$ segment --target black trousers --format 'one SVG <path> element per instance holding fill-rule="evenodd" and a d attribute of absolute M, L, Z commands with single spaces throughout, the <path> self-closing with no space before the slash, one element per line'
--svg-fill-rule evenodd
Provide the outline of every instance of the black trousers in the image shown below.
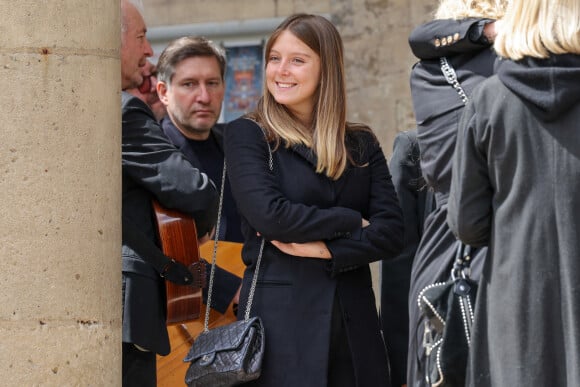
<path fill-rule="evenodd" d="M 122 342 L 122 387 L 156 387 L 157 383 L 156 370 L 156 352 L 145 352 L 138 349 L 131 343 Z"/>
<path fill-rule="evenodd" d="M 343 315 L 341 305 L 336 294 L 332 314 L 331 339 L 329 353 L 328 380 L 328 387 L 351 387 L 356 386 L 355 375 L 350 347 L 348 342 L 347 335 L 343 319 Z"/>

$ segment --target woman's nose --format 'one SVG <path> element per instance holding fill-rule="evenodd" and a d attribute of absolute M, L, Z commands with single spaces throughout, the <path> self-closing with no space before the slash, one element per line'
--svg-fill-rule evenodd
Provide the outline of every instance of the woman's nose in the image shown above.
<path fill-rule="evenodd" d="M 286 61 L 281 61 L 279 66 L 278 68 L 278 72 L 283 75 L 287 75 L 289 72 L 288 66 L 288 62 Z"/>

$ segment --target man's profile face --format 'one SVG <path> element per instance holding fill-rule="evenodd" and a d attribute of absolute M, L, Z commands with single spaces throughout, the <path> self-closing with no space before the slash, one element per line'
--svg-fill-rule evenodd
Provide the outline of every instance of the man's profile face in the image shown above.
<path fill-rule="evenodd" d="M 149 42 L 146 37 L 146 27 L 143 18 L 135 6 L 125 1 L 124 0 L 122 8 L 125 26 L 124 31 L 122 31 L 121 58 L 122 90 L 139 87 L 143 80 L 141 69 L 146 63 L 147 58 L 152 56 L 153 52 Z"/>
<path fill-rule="evenodd" d="M 174 75 L 169 86 L 161 82 L 158 85 L 158 92 L 161 100 L 167 107 L 168 115 L 179 130 L 188 138 L 202 140 L 207 139 L 211 128 L 215 125 L 219 118 L 225 91 L 225 85 L 221 75 L 220 67 L 217 58 L 210 56 L 199 56 L 185 59 L 176 65 Z"/>

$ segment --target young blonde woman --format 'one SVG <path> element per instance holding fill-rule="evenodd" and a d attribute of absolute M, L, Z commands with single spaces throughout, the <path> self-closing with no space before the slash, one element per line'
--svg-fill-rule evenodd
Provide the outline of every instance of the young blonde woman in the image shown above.
<path fill-rule="evenodd" d="M 428 357 L 424 337 L 424 320 L 421 316 L 417 303 L 417 298 L 420 291 L 430 284 L 448 279 L 455 255 L 457 241 L 446 221 L 448 200 L 452 173 L 452 163 L 459 120 L 465 105 L 459 93 L 446 79 L 442 70 L 440 58 L 444 56 L 457 75 L 457 79 L 468 99 L 475 87 L 493 74 L 496 57 L 491 47 L 495 34 L 496 20 L 500 19 L 505 11 L 506 1 L 492 0 L 473 1 L 469 0 L 442 0 L 436 12 L 435 19 L 415 29 L 409 39 L 411 49 L 421 60 L 413 67 L 410 79 L 414 110 L 417 126 L 417 139 L 420 150 L 420 165 L 427 188 L 435 195 L 436 207 L 426 220 L 422 236 L 412 266 L 409 297 L 409 342 L 407 362 L 407 382 L 410 387 L 429 386 L 437 381 L 429 370 L 435 362 Z M 472 277 L 478 279 L 486 253 L 485 248 L 473 252 Z"/>
<path fill-rule="evenodd" d="M 460 123 L 449 202 L 449 221 L 452 229 L 464 242 L 476 245 L 488 244 L 489 253 L 481 277 L 469 358 L 467 385 L 480 387 L 527 386 L 580 386 L 580 195 L 580 21 L 580 2 L 576 0 L 511 0 L 495 43 L 495 49 L 501 58 L 496 76 L 489 79 L 475 91 Z"/>
<path fill-rule="evenodd" d="M 402 216 L 384 155 L 376 138 L 368 127 L 347 122 L 342 40 L 333 23 L 320 16 L 300 14 L 289 17 L 274 31 L 265 48 L 266 69 L 263 97 L 255 113 L 228 124 L 225 134 L 225 148 L 232 191 L 240 212 L 245 239 L 243 258 L 248 267 L 244 277 L 240 300 L 240 311 L 244 311 L 262 237 L 266 240 L 251 314 L 262 317 L 266 334 L 266 350 L 261 377 L 250 385 L 274 387 L 318 386 L 372 387 L 389 385 L 387 355 L 380 331 L 369 266 L 371 262 L 396 256 L 401 249 L 403 237 Z M 273 163 L 273 171 L 269 166 L 270 149 Z"/>

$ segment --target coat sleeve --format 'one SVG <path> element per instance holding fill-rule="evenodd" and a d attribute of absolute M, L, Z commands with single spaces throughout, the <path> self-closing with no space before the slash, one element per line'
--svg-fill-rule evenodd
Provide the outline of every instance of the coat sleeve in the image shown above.
<path fill-rule="evenodd" d="M 149 109 L 142 101 L 135 97 L 130 97 L 123 92 L 122 121 L 122 165 L 124 177 L 129 178 L 137 184 L 148 191 L 165 207 L 178 210 L 193 216 L 196 221 L 199 234 L 203 234 L 213 227 L 217 212 L 217 191 L 214 185 L 208 177 L 190 164 L 179 150 L 164 136 L 160 127 Z"/>
<path fill-rule="evenodd" d="M 473 99 L 468 104 L 460 121 L 453 161 L 453 170 L 448 207 L 447 221 L 451 229 L 457 237 L 465 243 L 476 247 L 487 245 L 490 238 L 493 209 L 492 211 L 493 188 L 489 178 L 486 148 L 481 144 L 482 134 L 478 133 L 482 128 L 475 110 L 477 96 L 475 94 Z"/>
<path fill-rule="evenodd" d="M 412 32 L 409 38 L 409 45 L 414 55 L 418 58 L 423 60 L 428 59 L 435 59 L 444 56 L 448 56 L 482 50 L 482 48 L 491 45 L 482 38 L 483 25 L 494 20 L 490 19 L 468 18 L 462 20 L 443 19 L 433 20 L 416 27 Z"/>
<path fill-rule="evenodd" d="M 370 195 L 368 199 L 368 214 L 364 214 L 371 225 L 361 229 L 360 233 L 345 237 L 329 240 L 326 243 L 332 254 L 332 272 L 336 274 L 338 272 L 347 271 L 372 262 L 384 259 L 391 259 L 397 256 L 403 248 L 404 236 L 404 228 L 402 210 L 401 210 L 384 154 L 379 144 L 374 141 L 367 142 L 370 152 L 369 162 L 370 174 Z"/>
<path fill-rule="evenodd" d="M 313 206 L 292 202 L 282 193 L 276 181 L 276 170 L 279 166 L 274 163 L 273 173 L 269 168 L 269 150 L 261 129 L 255 122 L 245 119 L 239 119 L 229 124 L 225 130 L 224 142 L 228 176 L 233 195 L 240 213 L 254 230 L 260 233 L 268 240 L 278 240 L 284 242 L 304 242 L 331 239 L 348 233 L 352 233 L 361 228 L 362 216 L 358 211 L 341 207 L 323 209 Z"/>
<path fill-rule="evenodd" d="M 389 164 L 389 168 L 391 172 L 393 184 L 403 212 L 404 227 L 405 231 L 404 242 L 404 249 L 399 258 L 412 261 L 420 240 L 423 230 L 424 219 L 426 215 L 425 211 L 429 211 L 426 201 L 432 197 L 427 194 L 429 190 L 425 187 L 425 183 L 420 166 L 420 155 L 416 135 L 416 130 L 399 133 L 396 137 L 394 142 L 393 153 Z"/>

